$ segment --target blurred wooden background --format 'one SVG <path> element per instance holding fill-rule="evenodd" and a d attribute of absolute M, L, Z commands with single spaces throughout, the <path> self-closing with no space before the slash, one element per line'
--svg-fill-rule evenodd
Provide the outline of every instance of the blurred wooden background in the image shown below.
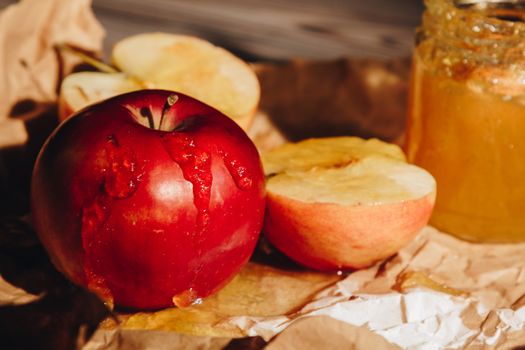
<path fill-rule="evenodd" d="M 161 31 L 191 34 L 205 38 L 236 53 L 245 59 L 258 60 L 281 60 L 293 57 L 324 59 L 344 56 L 386 58 L 408 56 L 412 47 L 414 29 L 418 24 L 423 6 L 420 0 L 152 0 L 92 0 L 96 15 L 108 32 L 105 48 L 107 53 L 115 41 L 130 34 L 151 31 Z M 0 0 L 0 8 L 17 1 L 11 0 Z"/>

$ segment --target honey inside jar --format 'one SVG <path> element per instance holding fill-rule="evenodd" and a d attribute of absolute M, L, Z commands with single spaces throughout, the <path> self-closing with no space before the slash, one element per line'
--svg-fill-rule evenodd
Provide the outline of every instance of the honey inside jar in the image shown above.
<path fill-rule="evenodd" d="M 525 9 L 518 4 L 471 1 L 427 0 L 423 24 L 418 33 L 418 41 L 413 58 L 407 130 L 406 149 L 408 160 L 430 171 L 437 180 L 438 189 L 436 207 L 430 223 L 439 229 L 467 240 L 479 242 L 508 242 L 525 241 Z"/>

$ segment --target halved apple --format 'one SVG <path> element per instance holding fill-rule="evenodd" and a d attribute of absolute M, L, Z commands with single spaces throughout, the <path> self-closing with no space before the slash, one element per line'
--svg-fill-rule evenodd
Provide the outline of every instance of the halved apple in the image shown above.
<path fill-rule="evenodd" d="M 429 220 L 435 200 L 436 186 L 434 178 L 425 170 L 406 163 L 402 151 L 396 146 L 373 139 L 367 140 L 349 137 L 322 139 L 312 139 L 294 144 L 289 144 L 263 155 L 263 164 L 269 177 L 267 183 L 267 207 L 264 232 L 270 242 L 292 259 L 310 268 L 321 270 L 330 270 L 366 267 L 395 253 L 413 239 Z"/>
<path fill-rule="evenodd" d="M 314 168 L 331 167 L 342 167 L 355 161 L 374 154 L 381 155 L 402 161 L 406 161 L 406 158 L 402 150 L 396 145 L 383 142 L 377 139 L 371 139 L 367 140 L 356 137 L 328 137 L 322 138 L 307 139 L 298 143 L 286 143 L 268 153 L 262 153 L 262 159 L 266 176 L 289 171 L 307 171 Z"/>
<path fill-rule="evenodd" d="M 101 101 L 116 95 L 141 89 L 141 85 L 134 80 L 129 78 L 123 73 L 82 72 L 81 72 L 69 75 L 62 81 L 59 99 L 59 115 L 61 120 L 65 119 L 73 113 L 93 103 Z"/>
<path fill-rule="evenodd" d="M 260 96 L 259 83 L 255 74 L 249 65 L 229 52 L 206 41 L 195 37 L 162 33 L 147 33 L 126 38 L 116 44 L 112 53 L 113 64 L 123 73 L 86 72 L 69 75 L 63 81 L 59 98 L 60 119 L 65 119 L 73 112 L 95 102 L 123 93 L 144 88 L 156 88 L 176 91 L 193 97 L 217 109 L 234 120 L 245 130 L 249 127 L 257 107 Z"/>

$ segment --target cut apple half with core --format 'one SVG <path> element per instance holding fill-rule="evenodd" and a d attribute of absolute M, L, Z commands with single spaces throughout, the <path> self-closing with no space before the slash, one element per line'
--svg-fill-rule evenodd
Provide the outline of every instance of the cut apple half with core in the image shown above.
<path fill-rule="evenodd" d="M 411 241 L 428 222 L 434 205 L 436 189 L 435 180 L 427 171 L 405 162 L 402 151 L 396 146 L 373 139 L 367 140 L 349 137 L 341 138 L 313 139 L 295 144 L 288 144 L 263 156 L 265 171 L 269 177 L 267 181 L 267 207 L 264 232 L 270 242 L 285 254 L 302 265 L 319 270 L 353 269 L 366 267 L 395 253 Z"/>
<path fill-rule="evenodd" d="M 67 76 L 62 83 L 59 101 L 60 118 L 63 120 L 73 113 L 86 106 L 110 97 L 131 91 L 147 88 L 154 88 L 175 91 L 195 98 L 213 107 L 237 122 L 244 130 L 248 129 L 258 105 L 260 96 L 260 89 L 257 77 L 249 65 L 229 52 L 206 41 L 195 37 L 162 33 L 147 33 L 126 38 L 116 44 L 112 53 L 112 62 L 122 73 L 89 72 L 75 73 Z"/>
<path fill-rule="evenodd" d="M 298 143 L 288 143 L 281 146 L 262 156 L 265 172 L 267 176 L 286 171 L 307 171 L 314 168 L 327 167 L 341 167 L 354 161 L 373 154 L 381 155 L 402 161 L 406 160 L 404 153 L 399 147 L 393 144 L 389 144 L 376 139 L 367 140 L 355 137 L 329 137 L 305 140 Z"/>

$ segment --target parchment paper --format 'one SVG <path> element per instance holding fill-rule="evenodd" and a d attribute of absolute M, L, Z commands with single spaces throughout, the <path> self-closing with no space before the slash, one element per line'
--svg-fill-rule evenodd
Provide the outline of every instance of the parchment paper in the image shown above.
<path fill-rule="evenodd" d="M 91 294 L 70 284 L 53 269 L 25 218 L 14 223 L 1 218 L 0 229 L 0 347 L 10 346 L 14 338 L 33 345 L 32 338 L 43 348 L 126 349 L 171 349 L 175 348 L 198 349 L 261 349 L 289 349 L 304 346 L 367 349 L 394 349 L 400 347 L 410 349 L 470 348 L 479 349 L 507 348 L 525 344 L 525 244 L 503 245 L 479 245 L 461 241 L 428 227 L 408 246 L 393 257 L 375 266 L 348 274 L 318 274 L 308 271 L 294 271 L 272 259 L 271 247 L 261 245 L 255 255 L 268 255 L 265 262 L 254 261 L 225 289 L 200 305 L 183 310 L 171 309 L 145 313 L 110 312 Z M 408 70 L 408 60 L 383 62 L 346 58 L 330 62 L 291 61 L 283 64 L 259 64 L 254 66 L 262 85 L 261 111 L 249 133 L 261 150 L 272 148 L 286 139 L 347 133 L 377 137 L 398 142 L 402 139 Z M 41 113 L 23 113 L 12 106 L 28 98 L 52 107 L 56 101 L 56 88 L 62 74 L 62 64 L 54 49 L 55 44 L 65 42 L 95 52 L 100 50 L 103 31 L 91 12 L 89 0 L 23 0 L 20 4 L 7 8 L 0 15 L 0 150 L 28 142 L 27 119 L 37 118 Z M 0 181 L 10 169 L 0 156 Z M 101 322 L 100 327 L 90 340 L 91 330 Z M 199 328 L 191 326 L 196 319 L 200 320 Z M 244 335 L 251 338 L 230 340 Z"/>

